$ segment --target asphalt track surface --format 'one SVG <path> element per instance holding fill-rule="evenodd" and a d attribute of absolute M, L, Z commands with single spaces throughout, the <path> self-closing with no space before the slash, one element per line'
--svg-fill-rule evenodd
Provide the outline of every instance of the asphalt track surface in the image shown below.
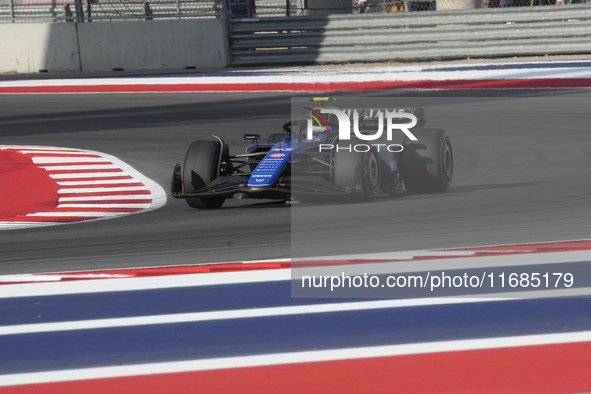
<path fill-rule="evenodd" d="M 189 208 L 184 202 L 170 198 L 164 207 L 155 211 L 115 219 L 31 229 L 0 232 L 0 273 L 5 274 L 188 264 L 264 259 L 288 258 L 293 255 L 345 254 L 581 239 L 590 238 L 591 203 L 591 140 L 588 129 L 591 119 L 588 109 L 590 93 L 586 91 L 554 90 L 500 90 L 488 91 L 411 93 L 425 97 L 440 97 L 427 113 L 429 125 L 446 129 L 451 138 L 455 156 L 454 183 L 446 194 L 406 196 L 359 205 L 350 210 L 350 204 L 300 205 L 296 207 L 261 200 L 228 200 L 221 210 L 207 211 Z M 281 124 L 289 118 L 291 93 L 183 93 L 179 94 L 24 95 L 0 96 L 0 144 L 55 146 L 95 150 L 116 156 L 168 190 L 173 165 L 182 161 L 189 142 L 215 134 L 224 137 L 230 144 L 232 153 L 239 153 L 246 144 L 242 139 L 242 132 L 258 132 L 264 136 L 281 130 Z M 291 225 L 306 227 L 293 246 Z M 347 214 L 347 223 L 357 223 L 356 229 L 347 230 L 342 221 Z M 370 95 L 394 96 L 405 93 L 381 92 Z M 445 96 L 460 97 L 446 104 Z"/>

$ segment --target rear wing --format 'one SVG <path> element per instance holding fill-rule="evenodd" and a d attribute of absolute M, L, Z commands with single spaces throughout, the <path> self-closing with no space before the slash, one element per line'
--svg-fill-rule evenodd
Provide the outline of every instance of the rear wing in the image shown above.
<path fill-rule="evenodd" d="M 387 113 L 398 112 L 413 114 L 417 119 L 417 123 L 415 127 L 423 127 L 426 123 L 425 111 L 423 107 L 401 108 L 350 108 L 328 105 L 328 104 L 337 100 L 332 97 L 313 97 L 308 100 L 315 103 L 314 108 L 306 107 L 310 112 L 310 116 L 321 126 L 335 121 L 334 116 L 329 115 L 325 116 L 322 115 L 322 109 L 328 109 L 339 110 L 345 113 L 353 123 L 356 112 L 358 117 L 360 130 L 364 128 L 368 129 L 378 125 L 380 117 L 384 120 Z M 409 118 L 400 118 L 399 121 L 401 124 L 410 122 Z"/>
<path fill-rule="evenodd" d="M 378 125 L 380 114 L 385 119 L 386 113 L 399 112 L 413 114 L 417 119 L 417 123 L 415 127 L 424 127 L 426 120 L 424 108 L 418 107 L 414 108 L 367 108 L 343 109 L 344 112 L 348 114 L 351 119 L 355 110 L 357 111 L 359 118 L 359 124 L 360 128 L 370 128 Z M 400 123 L 406 123 L 411 121 L 405 118 L 400 118 Z"/>

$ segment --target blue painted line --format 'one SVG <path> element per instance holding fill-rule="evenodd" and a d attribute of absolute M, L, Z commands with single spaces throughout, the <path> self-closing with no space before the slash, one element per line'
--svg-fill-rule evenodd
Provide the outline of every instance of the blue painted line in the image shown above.
<path fill-rule="evenodd" d="M 318 299 L 291 299 L 290 281 L 220 285 L 147 290 L 48 296 L 40 296 L 17 298 L 0 299 L 0 326 L 23 324 L 29 324 L 79 320 L 97 319 L 194 312 L 200 312 L 220 310 L 244 309 L 254 307 L 261 308 L 283 306 L 319 304 Z M 351 302 L 356 300 L 348 299 L 325 299 L 321 303 Z"/>
<path fill-rule="evenodd" d="M 451 340 L 583 331 L 591 330 L 591 301 L 587 299 L 543 299 L 432 306 L 376 310 L 223 320 L 192 323 L 169 324 L 116 328 L 0 336 L 0 374 L 159 362 L 277 353 L 414 343 Z M 194 298 L 187 298 L 186 303 L 199 302 Z"/>

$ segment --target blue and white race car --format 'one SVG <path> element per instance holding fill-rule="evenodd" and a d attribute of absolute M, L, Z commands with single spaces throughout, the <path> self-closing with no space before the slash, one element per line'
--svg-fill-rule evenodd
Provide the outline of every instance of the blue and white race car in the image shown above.
<path fill-rule="evenodd" d="M 293 197 L 318 196 L 328 196 L 344 199 L 364 201 L 406 193 L 426 193 L 447 191 L 453 177 L 453 153 L 449 138 L 443 130 L 424 128 L 424 112 L 422 108 L 386 110 L 374 109 L 341 110 L 358 117 L 357 122 L 343 125 L 343 118 L 338 119 L 332 114 L 340 112 L 332 107 L 319 107 L 309 110 L 317 115 L 307 119 L 286 122 L 283 126 L 283 132 L 273 134 L 262 144 L 260 134 L 245 134 L 244 139 L 251 141 L 244 153 L 231 155 L 227 141 L 214 135 L 212 140 L 201 140 L 193 142 L 187 151 L 183 165 L 177 164 L 174 169 L 171 187 L 172 197 L 186 200 L 190 207 L 210 209 L 221 207 L 226 199 L 239 194 L 241 198 L 275 199 L 290 202 Z M 412 133 L 407 133 L 399 144 L 375 136 L 376 123 L 383 127 L 383 113 L 397 113 L 401 126 L 412 117 Z M 355 133 L 351 138 L 343 137 L 351 134 L 354 125 Z M 323 119 L 315 125 L 310 119 Z"/>

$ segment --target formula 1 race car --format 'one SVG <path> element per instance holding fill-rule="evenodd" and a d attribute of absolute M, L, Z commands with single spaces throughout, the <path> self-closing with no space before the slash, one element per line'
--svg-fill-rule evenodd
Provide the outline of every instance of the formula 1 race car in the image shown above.
<path fill-rule="evenodd" d="M 238 195 L 242 198 L 276 199 L 291 202 L 293 197 L 329 196 L 341 199 L 364 201 L 405 193 L 426 193 L 447 191 L 453 177 L 453 155 L 450 141 L 443 129 L 425 129 L 424 109 L 420 108 L 402 109 L 360 109 L 340 110 L 333 107 L 312 108 L 309 118 L 285 122 L 283 132 L 273 134 L 262 144 L 260 134 L 245 134 L 244 139 L 251 141 L 245 153 L 230 155 L 229 145 L 221 137 L 213 136 L 213 140 L 201 140 L 193 142 L 187 151 L 183 165 L 177 164 L 174 169 L 171 186 L 172 197 L 186 200 L 190 207 L 211 209 L 221 207 L 226 199 Z M 398 128 L 405 133 L 399 144 L 392 144 L 391 130 Z M 388 133 L 381 133 L 384 123 L 388 123 Z M 376 124 L 381 134 L 376 133 Z"/>

